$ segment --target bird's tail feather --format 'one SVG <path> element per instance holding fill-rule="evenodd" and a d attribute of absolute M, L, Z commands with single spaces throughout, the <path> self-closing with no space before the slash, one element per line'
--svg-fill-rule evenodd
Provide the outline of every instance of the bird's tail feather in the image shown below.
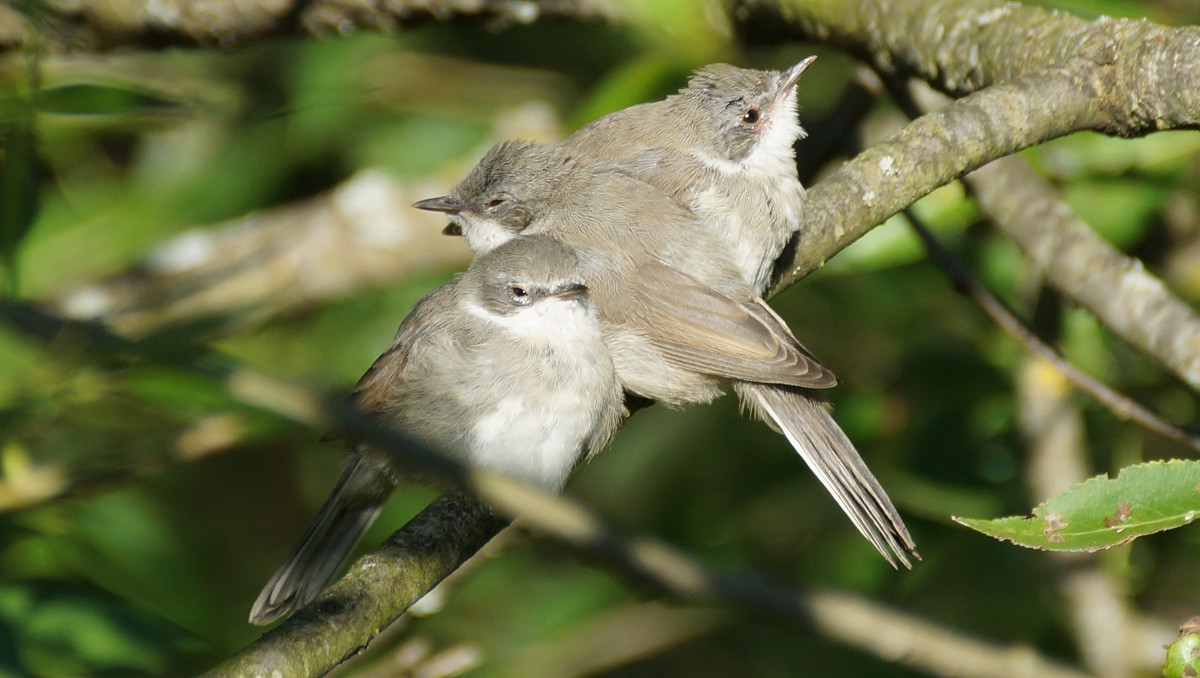
<path fill-rule="evenodd" d="M 363 474 L 378 473 L 377 469 L 353 455 L 348 457 L 337 484 L 315 519 L 292 552 L 267 583 L 252 607 L 249 620 L 252 624 L 263 625 L 303 607 L 314 600 L 334 577 L 381 511 L 387 496 L 380 496 L 378 501 L 354 501 L 348 496 L 354 487 L 363 487 Z"/>
<path fill-rule="evenodd" d="M 734 385 L 742 401 L 756 414 L 780 430 L 859 530 L 895 568 L 899 564 L 911 569 L 910 556 L 919 559 L 914 543 L 897 510 L 824 404 L 801 389 L 774 385 L 742 382 Z"/>

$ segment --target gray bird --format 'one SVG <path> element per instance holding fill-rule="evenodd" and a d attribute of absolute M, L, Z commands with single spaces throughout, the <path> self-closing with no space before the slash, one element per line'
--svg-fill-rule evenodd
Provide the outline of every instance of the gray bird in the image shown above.
<path fill-rule="evenodd" d="M 464 275 L 424 297 L 402 323 L 392 343 L 363 376 L 351 396 L 352 403 L 381 424 L 462 461 L 558 492 L 578 463 L 600 451 L 624 420 L 623 396 L 579 263 L 573 251 L 546 235 L 512 241 L 476 258 Z M 340 478 L 316 518 L 290 556 L 267 583 L 251 610 L 250 622 L 262 625 L 308 604 L 330 582 L 401 479 L 430 480 L 407 473 L 400 458 L 369 445 L 350 441 Z"/>
<path fill-rule="evenodd" d="M 674 197 L 697 214 L 711 231 L 726 245 L 726 256 L 759 294 L 764 293 L 770 284 L 773 264 L 796 232 L 805 192 L 798 178 L 793 145 L 805 134 L 797 118 L 796 83 L 815 58 L 810 56 L 784 71 L 746 69 L 724 64 L 712 64 L 699 69 L 685 88 L 663 100 L 641 104 L 617 111 L 592 121 L 561 142 L 563 148 L 643 180 Z"/>
<path fill-rule="evenodd" d="M 551 234 L 576 250 L 599 313 L 604 336 L 623 387 L 636 395 L 672 406 L 712 400 L 730 383 L 745 404 L 783 433 L 860 531 L 890 563 L 911 566 L 907 556 L 916 554 L 914 544 L 898 513 L 814 390 L 836 386 L 836 377 L 810 354 L 729 261 L 726 247 L 701 220 L 668 195 L 645 182 L 576 157 L 571 149 L 514 141 L 496 145 L 448 196 L 419 201 L 415 207 L 447 213 L 452 221 L 446 232 L 464 235 L 476 253 L 534 234 Z"/>

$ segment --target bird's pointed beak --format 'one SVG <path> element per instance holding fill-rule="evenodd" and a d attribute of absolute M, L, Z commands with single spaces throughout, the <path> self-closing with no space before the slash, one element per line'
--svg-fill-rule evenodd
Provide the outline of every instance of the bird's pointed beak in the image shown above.
<path fill-rule="evenodd" d="M 418 209 L 429 211 L 441 212 L 449 214 L 457 214 L 466 210 L 468 206 L 450 196 L 440 196 L 415 202 L 412 206 Z"/>
<path fill-rule="evenodd" d="M 462 228 L 458 224 L 451 222 L 444 227 L 442 231 L 442 235 L 453 236 L 462 236 L 463 234 Z"/>
<path fill-rule="evenodd" d="M 815 55 L 805 58 L 785 71 L 780 81 L 775 97 L 776 104 L 790 96 L 799 79 L 802 75 L 816 59 Z"/>

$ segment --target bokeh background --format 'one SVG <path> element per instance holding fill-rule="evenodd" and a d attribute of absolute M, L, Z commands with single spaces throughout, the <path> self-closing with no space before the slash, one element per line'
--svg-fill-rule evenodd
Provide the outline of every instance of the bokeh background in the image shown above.
<path fill-rule="evenodd" d="M 456 20 L 385 34 L 366 32 L 324 39 L 277 39 L 237 48 L 133 51 L 86 58 L 9 53 L 0 60 L 7 183 L 36 188 L 6 197 L 5 269 L 15 294 L 82 317 L 95 317 L 176 357 L 201 347 L 333 394 L 346 391 L 380 351 L 416 300 L 466 266 L 465 243 L 438 235 L 442 222 L 400 205 L 386 218 L 369 216 L 383 198 L 410 201 L 444 193 L 494 141 L 515 135 L 555 138 L 605 112 L 670 93 L 698 66 L 713 60 L 780 69 L 813 52 L 821 57 L 801 83 L 802 121 L 815 134 L 827 124 L 855 71 L 852 59 L 821 44 L 745 44 L 698 27 L 690 2 L 660 8 L 659 30 L 552 21 L 500 27 Z M 864 542 L 781 437 L 738 413 L 735 398 L 678 411 L 653 406 L 635 415 L 610 448 L 577 474 L 567 491 L 626 533 L 662 537 L 722 571 L 754 571 L 780 584 L 850 590 L 998 644 L 1024 644 L 1069 663 L 1079 658 L 1059 559 L 994 541 L 952 523 L 949 516 L 992 517 L 1026 512 L 1046 497 L 1032 494 L 1020 412 L 1024 390 L 1066 388 L 952 287 L 902 221 L 883 225 L 773 302 L 804 343 L 842 378 L 832 396 L 837 417 L 907 518 L 924 559 L 912 572 L 895 572 Z M 199 673 L 260 635 L 245 619 L 259 589 L 302 532 L 335 479 L 342 450 L 310 431 L 232 402 L 214 383 L 153 364 L 112 364 L 66 336 L 45 345 L 0 325 L 0 676 L 155 676 Z M 914 672 L 772 619 L 728 609 L 677 605 L 544 539 L 519 533 L 487 552 L 444 598 L 382 639 L 344 675 L 399 675 L 384 664 L 424 656 L 425 675 L 522 676 L 906 676 Z M 1137 256 L 1191 303 L 1200 298 L 1200 134 L 1167 133 L 1136 141 L 1081 134 L 1025 152 L 1086 221 L 1121 249 Z M 1179 423 L 1196 421 L 1197 395 L 1105 331 L 1091 316 L 1049 293 L 1013 244 L 989 228 L 957 185 L 921 200 L 916 209 L 989 286 L 1061 347 L 1072 362 Z M 1137 618 L 1166 631 L 1200 607 L 1200 532 L 1187 527 L 1084 558 L 1112 579 Z M 1187 450 L 1120 420 L 1085 396 L 1072 394 L 1091 473 L 1111 472 L 1142 459 L 1187 456 Z M 1144 17 L 1175 26 L 1200 22 L 1200 7 L 1189 1 L 1079 0 L 1046 4 L 1085 14 Z M 435 496 L 426 488 L 404 487 L 363 544 L 376 545 Z M 881 138 L 904 120 L 882 100 L 843 150 Z M 34 153 L 20 150 L 30 119 L 36 130 Z"/>

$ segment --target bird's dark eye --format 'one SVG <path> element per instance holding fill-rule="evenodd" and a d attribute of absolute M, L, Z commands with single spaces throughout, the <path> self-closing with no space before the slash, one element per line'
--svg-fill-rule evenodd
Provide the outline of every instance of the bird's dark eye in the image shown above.
<path fill-rule="evenodd" d="M 752 125 L 758 122 L 761 117 L 761 111 L 756 107 L 751 107 L 745 111 L 741 119 L 743 123 Z"/>
<path fill-rule="evenodd" d="M 511 299 L 516 302 L 522 304 L 529 303 L 529 295 L 527 290 L 523 287 L 519 285 L 510 285 L 508 289 Z"/>
<path fill-rule="evenodd" d="M 496 208 L 504 204 L 508 200 L 503 197 L 496 197 L 487 201 L 485 205 L 487 208 L 492 209 Z"/>

